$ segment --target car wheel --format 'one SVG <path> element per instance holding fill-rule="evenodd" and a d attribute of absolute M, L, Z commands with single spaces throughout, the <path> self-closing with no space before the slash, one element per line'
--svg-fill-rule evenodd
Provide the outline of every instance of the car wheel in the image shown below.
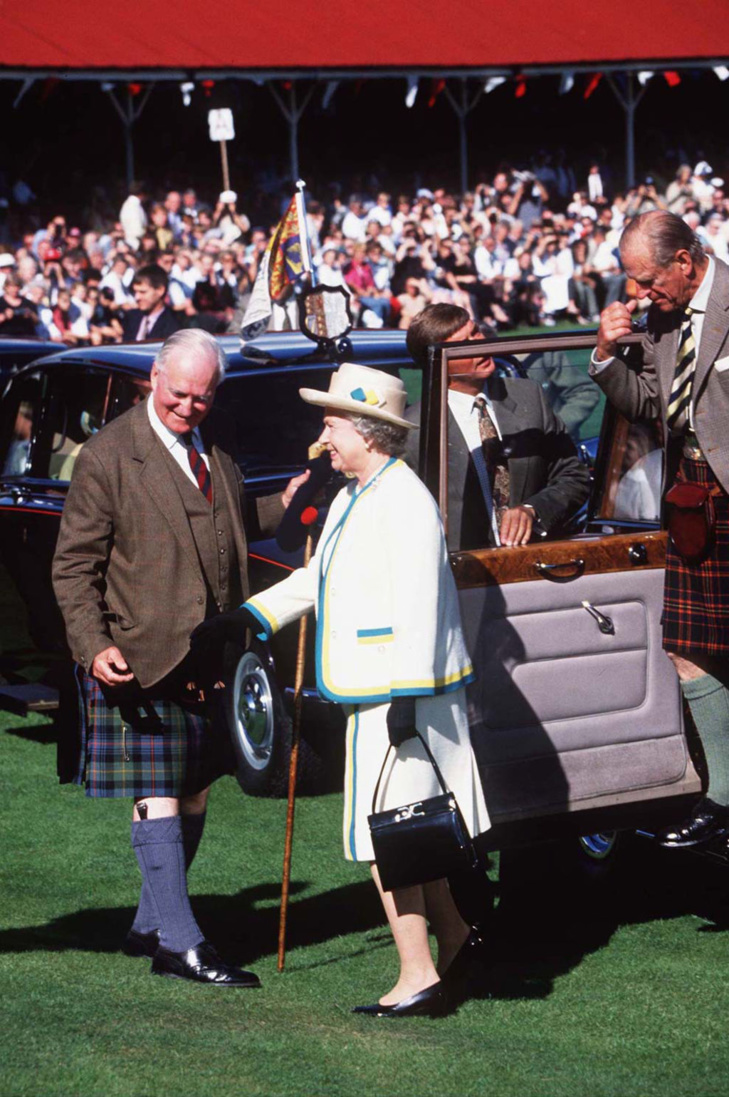
<path fill-rule="evenodd" d="M 273 663 L 263 646 L 253 645 L 240 656 L 235 665 L 229 697 L 228 719 L 237 761 L 236 776 L 243 791 L 251 795 L 277 797 L 287 795 L 292 739 L 292 721 L 287 711 L 275 678 Z M 318 791 L 324 780 L 326 766 L 303 736 L 300 741 L 297 771 L 297 789 L 307 792 Z"/>
<path fill-rule="evenodd" d="M 551 841 L 537 846 L 503 850 L 500 855 L 500 879 L 502 894 L 531 892 L 536 888 L 560 881 L 560 890 L 569 893 L 597 889 L 610 878 L 622 859 L 620 855 L 626 840 L 626 834 L 617 832 L 606 832 Z"/>
<path fill-rule="evenodd" d="M 591 880 L 599 880 L 613 871 L 619 856 L 619 848 L 621 844 L 621 835 L 615 831 L 608 831 L 578 837 L 573 853 L 577 871 L 585 875 Z"/>

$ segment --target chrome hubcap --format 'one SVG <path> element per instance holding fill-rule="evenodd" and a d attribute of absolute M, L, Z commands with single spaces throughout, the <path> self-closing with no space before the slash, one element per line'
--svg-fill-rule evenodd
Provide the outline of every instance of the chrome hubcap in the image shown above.
<path fill-rule="evenodd" d="M 274 734 L 273 701 L 267 673 L 259 658 L 252 652 L 247 652 L 241 659 L 236 670 L 233 689 L 233 699 L 235 718 L 235 732 L 236 744 L 245 761 L 254 769 L 263 770 L 269 763 L 273 752 Z"/>
<path fill-rule="evenodd" d="M 585 854 L 592 859 L 597 860 L 602 860 L 608 857 L 614 848 L 617 838 L 616 832 L 608 832 L 582 836 L 578 839 L 582 849 Z"/>

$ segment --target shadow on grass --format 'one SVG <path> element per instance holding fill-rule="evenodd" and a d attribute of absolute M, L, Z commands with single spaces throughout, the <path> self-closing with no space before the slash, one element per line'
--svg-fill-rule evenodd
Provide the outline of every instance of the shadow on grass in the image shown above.
<path fill-rule="evenodd" d="M 49 744 L 56 743 L 58 738 L 58 733 L 55 722 L 51 721 L 47 723 L 35 725 L 24 725 L 16 727 L 11 727 L 4 729 L 4 734 L 13 736 L 30 742 L 34 742 L 45 745 Z"/>
<path fill-rule="evenodd" d="M 507 999 L 548 997 L 555 979 L 578 966 L 584 957 L 606 946 L 615 932 L 622 926 L 694 915 L 706 920 L 696 931 L 700 933 L 729 931 L 729 915 L 727 866 L 690 853 L 664 850 L 647 840 L 634 840 L 624 853 L 619 867 L 604 880 L 591 886 L 571 878 L 549 877 L 504 890 L 488 940 L 488 964 L 473 996 Z"/>
<path fill-rule="evenodd" d="M 629 850 L 620 869 L 599 889 L 586 889 L 556 878 L 532 887 L 512 888 L 503 894 L 487 931 L 489 958 L 482 980 L 472 990 L 474 996 L 504 999 L 547 998 L 556 978 L 576 968 L 585 956 L 605 946 L 619 927 L 694 914 L 707 920 L 698 932 L 722 932 L 729 929 L 726 867 L 696 856 L 660 850 L 646 841 Z M 288 950 L 301 949 L 358 933 L 370 933 L 365 941 L 352 942 L 351 951 L 344 942 L 338 956 L 319 957 L 308 963 L 303 955 L 296 959 L 300 970 L 310 970 L 393 946 L 375 888 L 370 881 L 358 882 L 307 897 L 308 883 L 294 881 L 291 886 L 287 939 Z M 246 965 L 276 954 L 279 913 L 279 885 L 272 883 L 242 890 L 234 896 L 198 895 L 193 897 L 194 910 L 204 932 L 229 960 Z M 129 907 L 86 909 L 57 918 L 45 925 L 21 927 L 0 933 L 0 952 L 84 950 L 101 953 L 117 953 L 135 912 Z"/>
<path fill-rule="evenodd" d="M 280 884 L 267 884 L 243 890 L 232 896 L 210 895 L 194 895 L 192 901 L 195 914 L 206 937 L 216 944 L 229 960 L 245 964 L 276 953 L 278 936 Z M 292 881 L 287 926 L 287 946 L 289 950 L 328 941 L 336 937 L 382 928 L 384 915 L 373 883 L 367 881 L 354 883 L 322 894 L 297 898 L 310 885 Z M 58 918 L 44 925 L 21 927 L 0 932 L 0 953 L 20 952 L 79 950 L 103 953 L 117 952 L 133 920 L 135 910 L 130 907 L 84 909 Z"/>

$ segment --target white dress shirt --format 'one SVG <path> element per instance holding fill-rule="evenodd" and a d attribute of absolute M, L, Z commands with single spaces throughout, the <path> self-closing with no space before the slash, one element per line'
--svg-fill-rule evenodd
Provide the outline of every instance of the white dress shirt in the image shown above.
<path fill-rule="evenodd" d="M 191 468 L 188 448 L 183 440 L 184 436 L 173 431 L 161 421 L 154 407 L 152 393 L 146 401 L 150 424 L 153 430 L 168 450 L 170 454 L 191 482 L 197 487 L 199 486 Z M 199 428 L 195 427 L 191 434 L 196 448 L 202 457 L 206 466 L 210 471 L 210 462 L 203 443 Z"/>
<path fill-rule="evenodd" d="M 493 503 L 489 477 L 483 450 L 480 428 L 481 414 L 477 403 L 482 397 L 486 403 L 486 411 L 495 427 L 499 439 L 501 439 L 501 433 L 486 390 L 478 397 L 451 389 L 448 389 L 448 405 L 467 444 L 476 470 L 494 535 L 494 542 L 497 546 L 501 544 Z"/>

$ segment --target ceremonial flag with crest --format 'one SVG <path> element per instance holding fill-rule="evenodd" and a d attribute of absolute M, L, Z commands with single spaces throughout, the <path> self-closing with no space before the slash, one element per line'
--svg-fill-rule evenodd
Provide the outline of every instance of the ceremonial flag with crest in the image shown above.
<path fill-rule="evenodd" d="M 270 319 L 274 311 L 274 306 L 286 298 L 286 289 L 297 282 L 303 274 L 311 270 L 302 193 L 300 189 L 292 199 L 283 217 L 277 226 L 263 257 L 241 326 L 241 333 L 244 339 L 250 339 L 268 329 Z"/>

